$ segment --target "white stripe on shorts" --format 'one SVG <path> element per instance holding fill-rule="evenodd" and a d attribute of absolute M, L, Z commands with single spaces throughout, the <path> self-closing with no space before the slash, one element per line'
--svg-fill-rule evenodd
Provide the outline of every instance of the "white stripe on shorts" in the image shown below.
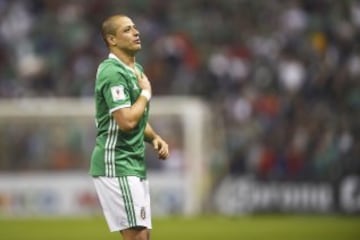
<path fill-rule="evenodd" d="M 151 220 L 150 200 L 148 180 L 143 180 L 135 176 L 125 176 L 123 177 L 93 177 L 94 185 L 108 225 L 111 232 L 125 229 L 137 226 L 143 226 L 149 229 L 152 229 Z"/>
<path fill-rule="evenodd" d="M 118 179 L 121 192 L 123 197 L 125 208 L 125 210 L 129 224 L 129 226 L 133 227 L 136 226 L 136 220 L 134 206 L 133 200 L 131 194 L 130 189 L 127 178 L 125 177 L 119 177 Z"/>

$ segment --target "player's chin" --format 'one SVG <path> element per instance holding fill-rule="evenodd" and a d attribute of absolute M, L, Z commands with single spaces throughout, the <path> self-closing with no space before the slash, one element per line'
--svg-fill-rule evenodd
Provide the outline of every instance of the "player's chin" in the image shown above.
<path fill-rule="evenodd" d="M 141 44 L 139 43 L 135 44 L 133 47 L 134 51 L 138 51 L 141 50 Z"/>
<path fill-rule="evenodd" d="M 133 46 L 129 48 L 126 50 L 134 55 L 140 50 L 141 50 L 141 46 Z"/>

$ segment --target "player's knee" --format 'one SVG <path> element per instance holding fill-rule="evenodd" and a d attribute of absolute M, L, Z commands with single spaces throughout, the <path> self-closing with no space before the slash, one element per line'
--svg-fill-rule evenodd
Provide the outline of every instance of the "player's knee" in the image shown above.
<path fill-rule="evenodd" d="M 144 236 L 140 235 L 142 236 L 137 236 L 132 240 L 148 240 L 150 239 L 146 236 Z"/>
<path fill-rule="evenodd" d="M 136 236 L 134 240 L 150 240 L 149 234 L 149 230 L 146 228 L 141 228 L 143 229 L 139 230 L 138 234 L 136 234 Z"/>
<path fill-rule="evenodd" d="M 121 233 L 123 237 L 124 240 L 150 240 L 150 233 L 148 229 L 144 227 L 134 227 L 129 229 L 121 231 Z"/>

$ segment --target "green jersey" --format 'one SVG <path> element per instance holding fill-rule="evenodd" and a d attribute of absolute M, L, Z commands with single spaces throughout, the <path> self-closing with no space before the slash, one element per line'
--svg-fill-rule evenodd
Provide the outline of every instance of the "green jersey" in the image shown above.
<path fill-rule="evenodd" d="M 116 110 L 121 108 L 130 107 L 137 99 L 141 93 L 141 89 L 138 83 L 135 71 L 126 65 L 114 55 L 110 54 L 108 59 L 105 60 L 99 65 L 96 76 L 95 91 L 96 123 L 97 133 L 95 146 L 92 154 L 89 174 L 93 176 L 106 176 L 110 177 L 127 176 L 137 176 L 141 178 L 146 178 L 146 170 L 144 157 L 145 153 L 144 130 L 147 123 L 149 111 L 149 105 L 146 109 L 137 126 L 129 132 L 125 132 L 120 130 L 118 125 L 112 114 Z M 135 66 L 139 72 L 143 72 L 142 68 L 138 63 Z"/>

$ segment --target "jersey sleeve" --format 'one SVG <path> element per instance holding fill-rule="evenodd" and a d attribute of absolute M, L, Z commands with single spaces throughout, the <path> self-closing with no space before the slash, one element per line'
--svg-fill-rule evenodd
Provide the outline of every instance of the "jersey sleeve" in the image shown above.
<path fill-rule="evenodd" d="M 101 88 L 102 94 L 104 97 L 110 113 L 114 112 L 115 110 L 131 106 L 131 104 L 128 86 L 125 76 L 119 69 L 110 66 L 104 70 L 101 75 L 102 75 L 103 87 Z"/>

